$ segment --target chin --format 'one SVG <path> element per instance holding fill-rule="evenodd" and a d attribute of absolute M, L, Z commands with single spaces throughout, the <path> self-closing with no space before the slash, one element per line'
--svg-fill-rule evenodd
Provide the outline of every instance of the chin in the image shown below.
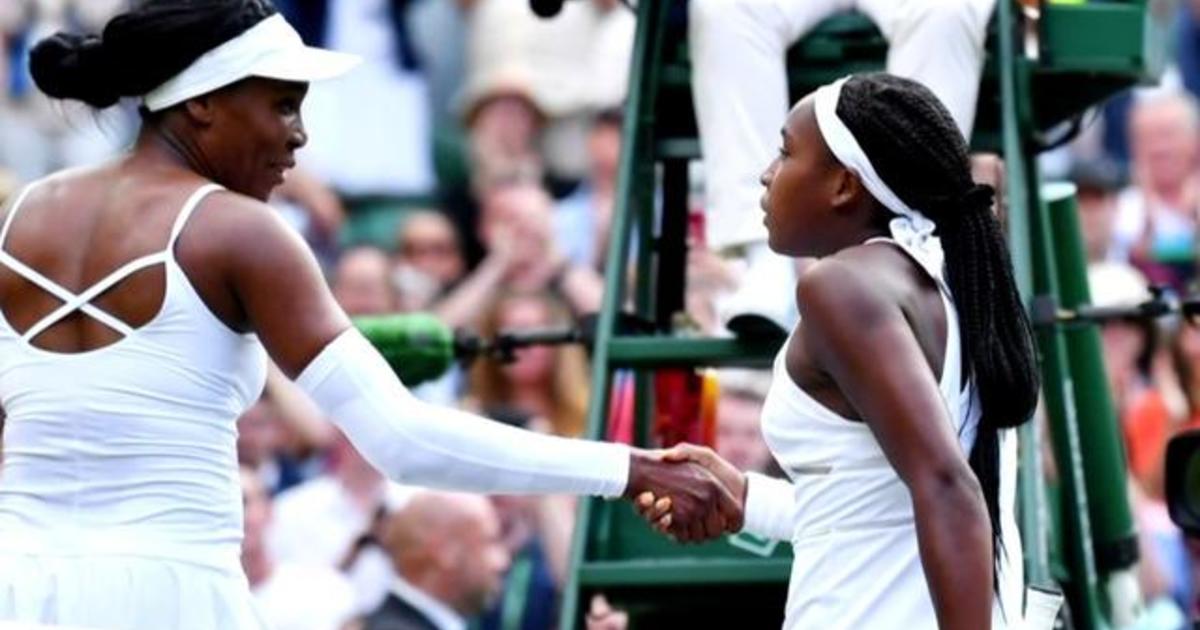
<path fill-rule="evenodd" d="M 279 184 L 275 182 L 269 183 L 261 183 L 254 186 L 245 193 L 249 196 L 263 202 L 267 202 L 274 190 Z"/>

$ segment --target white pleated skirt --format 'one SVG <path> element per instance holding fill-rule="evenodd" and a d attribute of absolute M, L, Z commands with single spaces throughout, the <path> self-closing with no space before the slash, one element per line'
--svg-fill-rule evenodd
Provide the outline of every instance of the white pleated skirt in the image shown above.
<path fill-rule="evenodd" d="M 79 555 L 25 554 L 0 551 L 0 629 L 12 627 L 40 627 L 106 630 L 263 630 L 267 627 L 255 605 L 241 568 L 208 566 L 180 560 L 137 555 L 105 554 Z"/>

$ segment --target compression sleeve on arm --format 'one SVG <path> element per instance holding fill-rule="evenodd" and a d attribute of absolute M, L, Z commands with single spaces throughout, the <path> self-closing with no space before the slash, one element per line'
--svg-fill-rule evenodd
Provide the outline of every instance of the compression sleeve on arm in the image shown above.
<path fill-rule="evenodd" d="M 361 333 L 352 328 L 339 335 L 305 368 L 296 381 L 334 422 L 371 464 L 396 482 L 435 488 L 496 494 L 561 493 L 615 497 L 623 493 L 628 478 L 630 449 L 620 444 L 548 436 L 504 425 L 466 412 L 423 402 L 412 395 Z"/>
<path fill-rule="evenodd" d="M 793 485 L 785 480 L 773 478 L 758 473 L 750 472 L 746 474 L 747 489 L 744 510 L 744 523 L 742 531 L 775 540 L 790 541 L 793 535 L 795 498 Z"/>

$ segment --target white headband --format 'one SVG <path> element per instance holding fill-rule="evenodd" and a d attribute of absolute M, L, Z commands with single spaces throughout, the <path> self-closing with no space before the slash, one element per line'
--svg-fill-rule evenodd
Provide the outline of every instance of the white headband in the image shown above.
<path fill-rule="evenodd" d="M 920 211 L 909 207 L 881 178 L 854 136 L 837 115 L 836 111 L 842 86 L 851 77 L 847 76 L 817 89 L 814 95 L 814 110 L 818 126 L 827 146 L 839 162 L 856 175 L 874 198 L 898 216 L 889 223 L 892 238 L 913 252 L 931 273 L 940 278 L 943 258 L 939 239 L 933 233 L 937 225 L 927 216 Z"/>
<path fill-rule="evenodd" d="M 151 91 L 143 97 L 144 105 L 151 111 L 159 111 L 190 99 L 213 91 L 252 76 L 299 82 L 309 82 L 335 77 L 353 68 L 360 60 L 358 56 L 306 46 L 298 34 L 280 14 L 274 14 L 239 35 L 204 53 L 185 69 Z"/>
<path fill-rule="evenodd" d="M 850 131 L 836 114 L 836 110 L 842 87 L 850 77 L 846 76 L 820 88 L 814 93 L 814 107 L 818 125 L 827 145 L 839 162 L 857 175 L 867 189 L 877 200 L 894 213 L 911 218 L 919 217 L 929 220 L 924 214 L 911 208 L 893 192 L 877 173 L 866 154 Z"/>

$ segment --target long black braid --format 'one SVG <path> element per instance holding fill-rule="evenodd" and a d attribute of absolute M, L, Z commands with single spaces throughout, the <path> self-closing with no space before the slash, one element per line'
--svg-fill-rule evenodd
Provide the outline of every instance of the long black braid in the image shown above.
<path fill-rule="evenodd" d="M 1030 418 L 1037 402 L 1039 383 L 1031 326 L 1017 290 L 1004 234 L 991 208 L 994 191 L 988 186 L 975 184 L 971 176 L 967 145 L 947 110 L 928 88 L 914 81 L 882 73 L 853 76 L 843 87 L 836 112 L 853 134 L 883 180 L 910 207 L 921 210 L 935 222 L 945 253 L 947 281 L 958 313 L 967 373 L 976 386 L 982 410 L 978 434 L 968 460 L 983 490 L 992 527 L 994 583 L 1001 549 L 999 514 L 999 429 L 1018 426 Z"/>

